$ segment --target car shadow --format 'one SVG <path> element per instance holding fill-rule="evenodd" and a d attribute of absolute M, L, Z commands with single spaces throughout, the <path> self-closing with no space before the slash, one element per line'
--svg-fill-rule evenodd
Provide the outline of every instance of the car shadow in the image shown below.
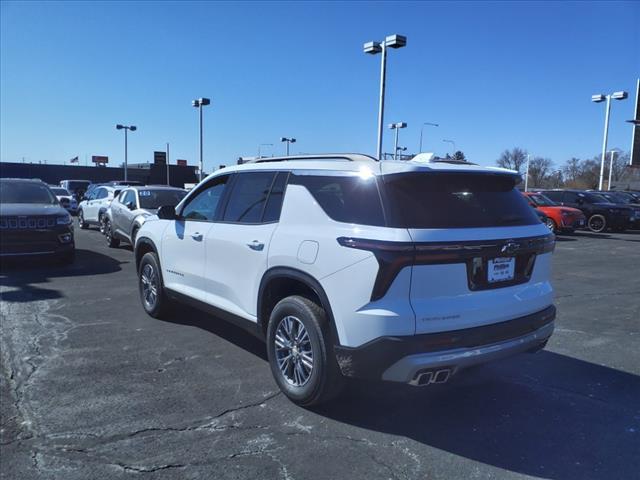
<path fill-rule="evenodd" d="M 640 467 L 640 444 L 638 437 L 640 430 L 640 377 L 552 352 L 543 351 L 535 355 L 520 355 L 507 362 L 483 365 L 459 374 L 448 384 L 419 388 L 376 382 L 355 382 L 340 401 L 316 409 L 317 413 L 341 422 L 369 430 L 404 437 L 434 448 L 517 473 L 564 480 L 631 478 Z"/>
<path fill-rule="evenodd" d="M 170 323 L 196 327 L 213 334 L 266 361 L 267 357 L 265 345 L 262 341 L 245 330 L 224 320 L 219 319 L 212 315 L 181 303 L 179 312 L 172 312 L 164 318 L 159 320 Z"/>
<path fill-rule="evenodd" d="M 545 350 L 534 355 L 522 354 L 503 362 L 495 362 L 460 372 L 447 384 L 420 388 L 386 382 L 351 380 L 344 394 L 334 402 L 311 409 L 317 414 L 359 428 L 406 438 L 434 448 L 513 472 L 561 480 L 629 478 L 640 469 L 640 404 L 640 377 L 621 371 Z M 180 314 L 171 314 L 165 322 L 194 326 L 218 336 L 267 362 L 264 343 L 240 328 L 190 307 L 181 307 Z"/>
<path fill-rule="evenodd" d="M 119 261 L 109 256 L 90 250 L 76 249 L 76 257 L 74 263 L 70 265 L 61 265 L 50 259 L 32 259 L 15 261 L 3 260 L 0 266 L 0 285 L 4 287 L 14 287 L 0 294 L 2 301 L 11 302 L 25 302 L 60 298 L 64 296 L 61 291 L 43 287 L 39 284 L 48 283 L 51 278 L 76 277 L 113 273 L 121 270 L 121 265 L 126 262 Z"/>

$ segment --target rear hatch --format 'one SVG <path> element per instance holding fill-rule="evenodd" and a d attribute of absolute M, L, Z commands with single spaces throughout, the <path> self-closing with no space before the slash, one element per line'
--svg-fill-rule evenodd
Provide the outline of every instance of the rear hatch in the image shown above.
<path fill-rule="evenodd" d="M 555 239 L 515 187 L 520 178 L 516 175 L 483 171 L 418 171 L 382 175 L 383 193 L 388 226 L 407 229 L 414 243 L 415 255 L 411 271 L 410 301 L 416 315 L 416 333 L 456 330 L 509 320 L 542 310 L 552 304 L 552 291 L 550 283 L 550 256 Z"/>

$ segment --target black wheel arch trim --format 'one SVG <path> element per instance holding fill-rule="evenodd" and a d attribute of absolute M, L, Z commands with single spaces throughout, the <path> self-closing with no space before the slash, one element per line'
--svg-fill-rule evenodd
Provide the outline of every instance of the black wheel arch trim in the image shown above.
<path fill-rule="evenodd" d="M 333 313 L 328 297 L 325 292 L 319 281 L 307 273 L 291 267 L 273 267 L 264 273 L 259 286 L 257 304 L 257 323 L 259 331 L 264 331 L 269 318 L 262 318 L 262 312 L 266 286 L 272 281 L 281 278 L 286 278 L 298 281 L 302 283 L 313 291 L 320 300 L 322 307 L 327 314 L 333 345 L 339 345 L 339 338 Z"/>
<path fill-rule="evenodd" d="M 136 263 L 136 272 L 139 268 L 139 264 L 141 259 L 142 258 L 138 256 L 138 252 L 142 245 L 146 245 L 150 246 L 153 251 L 158 257 L 158 262 L 160 262 L 159 253 L 158 255 L 158 250 L 154 242 L 150 238 L 146 237 L 142 237 L 138 239 L 134 248 L 134 256 Z M 162 268 L 160 265 L 160 271 Z"/>

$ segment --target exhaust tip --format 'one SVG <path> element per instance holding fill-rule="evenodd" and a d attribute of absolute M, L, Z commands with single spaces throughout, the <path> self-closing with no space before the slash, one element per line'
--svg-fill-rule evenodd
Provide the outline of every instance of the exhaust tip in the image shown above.
<path fill-rule="evenodd" d="M 453 370 L 446 368 L 448 369 L 432 370 L 422 370 L 417 372 L 409 383 L 414 386 L 425 386 L 436 383 L 439 384 L 447 382 Z"/>

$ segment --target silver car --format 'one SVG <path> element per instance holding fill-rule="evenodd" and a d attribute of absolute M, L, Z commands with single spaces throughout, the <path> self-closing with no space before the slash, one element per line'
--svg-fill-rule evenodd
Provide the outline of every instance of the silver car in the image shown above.
<path fill-rule="evenodd" d="M 187 192 L 182 189 L 166 186 L 133 186 L 123 190 L 111 203 L 104 218 L 104 232 L 109 247 L 117 247 L 122 240 L 134 245 L 137 232 L 146 219 L 150 216 L 155 214 L 160 207 L 167 205 L 175 206 L 183 199 Z"/>

